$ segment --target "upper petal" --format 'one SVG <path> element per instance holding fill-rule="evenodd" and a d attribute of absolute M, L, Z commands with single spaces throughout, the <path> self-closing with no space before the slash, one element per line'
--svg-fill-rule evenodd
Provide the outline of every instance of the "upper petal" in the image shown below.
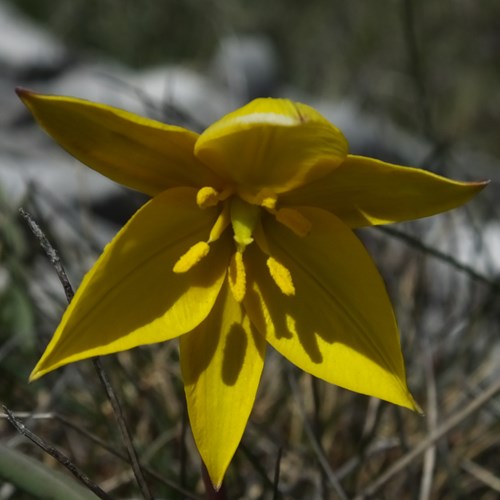
<path fill-rule="evenodd" d="M 321 209 L 303 208 L 300 212 L 313 224 L 308 236 L 299 237 L 271 218 L 264 221 L 264 228 L 271 254 L 289 270 L 295 286 L 295 296 L 287 296 L 281 293 L 270 278 L 265 265 L 265 256 L 253 245 L 244 253 L 252 281 L 243 303 L 252 322 L 274 348 L 303 370 L 327 381 L 357 392 L 377 397 L 413 409 L 417 408 L 407 388 L 398 331 L 391 304 L 380 276 L 363 246 L 351 231 L 335 216 Z"/>
<path fill-rule="evenodd" d="M 167 125 L 113 107 L 74 98 L 43 95 L 20 89 L 18 94 L 45 131 L 73 156 L 93 169 L 119 183 L 152 196 L 170 187 L 185 186 L 201 187 L 208 185 L 217 187 L 220 182 L 213 173 L 194 157 L 193 149 L 198 135 L 181 127 Z"/>
<path fill-rule="evenodd" d="M 207 238 L 217 215 L 216 209 L 200 210 L 196 203 L 196 190 L 189 188 L 174 188 L 159 194 L 138 211 L 104 250 L 97 262 L 84 278 L 46 350 L 31 375 L 31 380 L 68 363 L 91 357 L 129 349 L 138 346 L 167 340 L 192 330 L 206 317 L 212 308 L 224 280 L 232 245 L 228 234 L 212 245 L 209 255 L 189 272 L 177 275 L 172 270 L 177 259 L 196 242 Z"/>
<path fill-rule="evenodd" d="M 252 190 L 269 188 L 278 193 L 284 192 L 323 176 L 339 165 L 344 159 L 347 153 L 347 143 L 341 132 L 316 111 L 308 106 L 283 99 L 260 98 L 255 100 L 243 107 L 227 115 L 206 129 L 196 142 L 195 154 L 220 176 L 228 181 Z"/>
<path fill-rule="evenodd" d="M 241 439 L 254 402 L 264 362 L 266 344 L 264 338 L 253 330 L 248 319 L 241 306 L 234 298 L 226 284 L 209 316 L 196 329 L 180 338 L 180 358 L 191 427 L 197 447 L 209 473 L 213 485 L 217 488 L 221 485 L 224 475 Z"/>
<path fill-rule="evenodd" d="M 419 169 L 394 165 L 370 158 L 348 155 L 344 163 L 320 181 L 311 183 L 283 196 L 280 200 L 284 204 L 321 207 L 335 214 L 346 224 L 351 227 L 359 227 L 371 225 L 384 224 L 425 217 L 449 210 L 465 203 L 486 186 L 488 182 L 459 182 Z"/>

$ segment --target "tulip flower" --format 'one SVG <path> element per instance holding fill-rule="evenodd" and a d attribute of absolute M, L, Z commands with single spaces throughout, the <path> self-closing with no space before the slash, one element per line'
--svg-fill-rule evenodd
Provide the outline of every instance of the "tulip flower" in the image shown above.
<path fill-rule="evenodd" d="M 256 396 L 268 344 L 297 367 L 327 382 L 411 409 L 418 409 L 407 387 L 397 324 L 382 278 L 352 229 L 425 217 L 443 212 L 465 203 L 486 185 L 481 182 L 457 182 L 420 169 L 394 165 L 348 153 L 348 144 L 341 131 L 310 106 L 282 99 L 260 98 L 221 118 L 199 135 L 187 129 L 150 120 L 119 109 L 74 98 L 42 95 L 21 89 L 17 92 L 44 130 L 75 158 L 113 180 L 152 197 L 120 230 L 84 278 L 53 337 L 31 375 L 32 381 L 65 364 L 179 337 L 180 361 L 193 437 L 215 488 L 219 487 L 242 436 Z"/>

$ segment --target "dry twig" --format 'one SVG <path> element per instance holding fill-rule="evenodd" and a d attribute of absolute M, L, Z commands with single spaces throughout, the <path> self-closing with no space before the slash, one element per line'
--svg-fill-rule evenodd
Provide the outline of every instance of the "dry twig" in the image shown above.
<path fill-rule="evenodd" d="M 54 458 L 66 468 L 76 478 L 89 489 L 100 498 L 104 500 L 112 500 L 112 497 L 109 495 L 96 484 L 84 473 L 64 454 L 38 436 L 29 429 L 20 421 L 13 414 L 4 404 L 3 407 L 9 421 L 19 433 L 23 435 L 48 454 Z"/>

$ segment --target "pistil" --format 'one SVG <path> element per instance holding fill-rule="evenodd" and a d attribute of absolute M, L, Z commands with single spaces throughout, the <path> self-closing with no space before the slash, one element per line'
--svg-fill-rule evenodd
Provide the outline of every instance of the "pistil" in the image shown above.
<path fill-rule="evenodd" d="M 251 204 L 245 201 L 238 196 L 234 196 L 230 202 L 230 212 L 231 222 L 234 233 L 234 239 L 236 243 L 238 251 L 242 253 L 248 245 L 252 243 L 253 239 L 252 235 L 255 228 L 260 219 L 262 209 L 260 206 Z"/>

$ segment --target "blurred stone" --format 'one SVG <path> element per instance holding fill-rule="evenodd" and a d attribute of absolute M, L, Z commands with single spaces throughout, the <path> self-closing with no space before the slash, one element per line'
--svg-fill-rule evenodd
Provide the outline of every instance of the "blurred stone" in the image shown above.
<path fill-rule="evenodd" d="M 273 96 L 277 91 L 278 80 L 279 60 L 276 50 L 270 40 L 263 35 L 236 35 L 223 37 L 220 41 L 218 49 L 213 59 L 212 68 L 214 79 L 219 85 L 228 88 L 237 104 L 256 98 Z"/>
<path fill-rule="evenodd" d="M 1 35 L 0 52 L 0 66 L 3 77 L 7 74 L 19 74 L 38 69 L 42 71 L 60 65 L 67 55 L 62 45 L 53 37 L 43 29 L 27 19 L 10 5 L 0 1 L 0 31 Z"/>

